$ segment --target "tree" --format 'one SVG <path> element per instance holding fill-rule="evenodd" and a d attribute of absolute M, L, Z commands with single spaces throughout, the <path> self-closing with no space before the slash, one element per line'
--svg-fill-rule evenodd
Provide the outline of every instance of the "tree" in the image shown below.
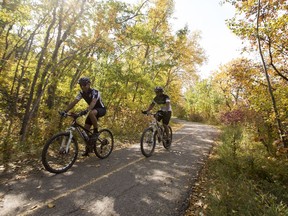
<path fill-rule="evenodd" d="M 270 81 L 270 76 L 278 76 L 286 81 L 287 81 L 287 71 L 285 68 L 285 64 L 287 56 L 287 44 L 288 42 L 286 33 L 287 27 L 287 1 L 281 1 L 267 0 L 239 1 L 229 0 L 223 2 L 228 2 L 234 5 L 239 11 L 233 19 L 231 19 L 229 23 L 230 27 L 236 34 L 249 41 L 252 49 L 256 50 L 258 49 L 261 59 L 271 100 L 272 106 L 273 107 L 280 138 L 284 143 L 286 148 L 288 145 L 284 139 L 283 141 L 284 130 L 282 126 L 279 112 L 273 90 L 273 87 Z M 269 65 L 275 72 L 269 74 Z M 245 14 L 245 19 L 236 16 L 241 14 Z M 269 64 L 265 63 L 269 61 Z"/>
<path fill-rule="evenodd" d="M 217 123 L 219 121 L 217 118 L 225 105 L 224 93 L 219 90 L 210 80 L 205 79 L 200 81 L 196 82 L 194 86 L 189 89 L 185 92 L 186 107 L 188 116 L 189 119 L 195 121 L 204 121 L 213 123 Z"/>
<path fill-rule="evenodd" d="M 0 139 L 1 144 L 5 143 L 8 152 L 8 142 L 17 143 L 20 134 L 21 145 L 14 145 L 10 148 L 24 147 L 21 149 L 27 151 L 36 148 L 34 139 L 43 139 L 55 129 L 46 129 L 56 118 L 57 109 L 61 109 L 77 91 L 75 87 L 80 76 L 89 76 L 95 85 L 101 92 L 109 109 L 107 117 L 115 121 L 104 121 L 108 124 L 113 122 L 113 127 L 129 130 L 135 130 L 126 126 L 135 122 L 135 113 L 139 111 L 143 105 L 150 102 L 154 87 L 158 85 L 165 87 L 165 91 L 176 101 L 181 98 L 181 87 L 188 78 L 197 79 L 196 72 L 198 65 L 202 64 L 205 58 L 204 53 L 199 44 L 200 35 L 191 33 L 186 27 L 174 33 L 169 23 L 175 6 L 172 0 L 161 0 L 145 1 L 134 5 L 130 5 L 116 1 L 58 0 L 26 1 L 3 1 L 0 16 L 0 75 L 1 119 L 2 125 L 0 129 L 7 136 L 7 141 Z M 14 125 L 21 125 L 21 131 Z"/>

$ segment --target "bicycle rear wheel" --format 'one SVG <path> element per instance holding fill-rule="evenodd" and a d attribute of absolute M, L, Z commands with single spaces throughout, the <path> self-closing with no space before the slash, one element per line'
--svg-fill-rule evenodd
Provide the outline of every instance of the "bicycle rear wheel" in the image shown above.
<path fill-rule="evenodd" d="M 73 137 L 70 144 L 68 147 L 69 133 L 67 132 L 63 132 L 55 135 L 50 139 L 47 141 L 43 148 L 42 153 L 42 163 L 46 170 L 52 173 L 62 173 L 67 171 L 75 162 L 77 158 L 78 152 L 78 146 L 77 142 Z"/>
<path fill-rule="evenodd" d="M 165 149 L 170 149 L 172 143 L 172 139 L 173 133 L 172 132 L 172 128 L 168 125 L 169 132 L 168 139 L 167 140 L 163 140 L 163 145 Z"/>
<path fill-rule="evenodd" d="M 111 131 L 107 129 L 102 129 L 99 131 L 99 135 L 98 137 L 95 145 L 94 146 L 94 151 L 97 157 L 101 158 L 99 159 L 104 159 L 108 157 L 112 152 L 114 145 L 114 140 L 113 135 Z"/>
<path fill-rule="evenodd" d="M 144 130 L 141 137 L 140 144 L 142 154 L 146 157 L 150 157 L 153 153 L 155 148 L 156 142 L 156 136 L 154 136 L 153 129 L 154 128 L 149 127 Z"/>

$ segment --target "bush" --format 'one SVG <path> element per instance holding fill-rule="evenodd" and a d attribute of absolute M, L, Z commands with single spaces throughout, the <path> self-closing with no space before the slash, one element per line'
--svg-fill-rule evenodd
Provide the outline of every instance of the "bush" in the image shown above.
<path fill-rule="evenodd" d="M 270 215 L 288 215 L 288 193 L 287 189 L 288 175 L 287 171 L 288 167 L 288 159 L 281 160 L 268 156 L 264 146 L 261 143 L 252 141 L 252 137 L 251 130 L 244 127 L 234 125 L 234 127 L 227 127 L 223 128 L 223 132 L 221 138 L 221 142 L 215 147 L 206 166 L 204 175 L 205 179 L 201 187 L 206 189 L 202 195 L 205 209 L 203 209 L 204 215 L 218 216 L 227 215 L 251 215 L 255 216 Z"/>

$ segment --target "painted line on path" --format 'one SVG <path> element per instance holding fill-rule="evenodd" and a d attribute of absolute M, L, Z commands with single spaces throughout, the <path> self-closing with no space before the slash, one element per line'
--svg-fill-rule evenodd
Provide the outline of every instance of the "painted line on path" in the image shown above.
<path fill-rule="evenodd" d="M 56 201 L 71 194 L 91 185 L 105 178 L 107 178 L 112 175 L 132 165 L 145 159 L 146 159 L 144 156 L 140 158 L 129 163 L 110 172 L 100 177 L 93 179 L 90 181 L 80 186 L 73 189 L 71 189 L 66 192 L 62 194 L 49 199 L 41 204 L 34 205 L 33 207 L 26 212 L 25 213 L 21 213 L 18 215 L 22 216 L 26 216 L 31 214 L 37 210 L 38 210 L 45 207 L 46 206 L 47 208 L 49 204 L 52 204 Z M 188 136 L 192 135 L 190 134 L 188 134 L 174 141 L 173 143 L 177 143 Z M 184 127 L 182 126 L 178 128 L 174 131 L 177 131 L 182 128 Z"/>

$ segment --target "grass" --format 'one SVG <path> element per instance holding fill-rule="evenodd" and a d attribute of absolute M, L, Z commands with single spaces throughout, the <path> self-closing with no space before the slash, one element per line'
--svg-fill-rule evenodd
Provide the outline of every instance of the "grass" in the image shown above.
<path fill-rule="evenodd" d="M 220 142 L 216 145 L 207 163 L 203 169 L 200 177 L 195 186 L 193 195 L 191 197 L 189 210 L 188 208 L 185 216 L 197 215 L 218 216 L 228 215 L 259 216 L 267 215 L 268 216 L 288 216 L 288 162 L 287 157 L 272 157 L 268 155 L 265 148 L 261 143 L 253 142 L 249 131 L 240 127 L 230 127 L 224 129 Z"/>

